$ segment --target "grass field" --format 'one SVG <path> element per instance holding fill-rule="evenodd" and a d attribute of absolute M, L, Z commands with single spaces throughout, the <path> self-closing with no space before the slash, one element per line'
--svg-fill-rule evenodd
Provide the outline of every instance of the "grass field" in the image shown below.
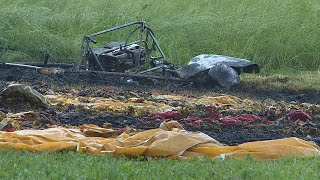
<path fill-rule="evenodd" d="M 288 69 L 287 70 L 277 71 L 265 72 L 261 74 L 245 74 L 241 75 L 242 80 L 241 81 L 240 86 L 245 87 L 248 89 L 254 89 L 259 91 L 272 92 L 276 93 L 277 92 L 288 92 L 295 93 L 299 94 L 309 92 L 320 93 L 320 84 L 319 79 L 320 75 L 320 71 L 305 71 L 299 72 L 298 70 Z"/>
<path fill-rule="evenodd" d="M 284 179 L 320 179 L 320 158 L 289 158 L 276 161 L 263 161 L 250 158 L 246 158 L 246 160 L 240 160 L 229 158 L 224 160 L 220 159 L 191 159 L 183 161 L 161 159 L 155 160 L 156 159 L 147 160 L 142 158 L 138 159 L 134 159 L 116 158 L 108 156 L 91 156 L 74 152 L 52 153 L 34 153 L 15 151 L 0 151 L 0 166 L 1 170 L 0 175 L 1 179 L 72 179 L 258 179 Z"/>
<path fill-rule="evenodd" d="M 242 75 L 244 85 L 254 88 L 258 86 L 261 89 L 286 89 L 294 91 L 312 90 L 314 92 L 320 92 L 319 76 L 320 72 L 320 0 L 218 0 L 214 1 L 206 0 L 197 1 L 191 0 L 134 0 L 121 1 L 103 0 L 74 0 L 70 1 L 56 0 L 20 0 L 10 1 L 0 0 L 0 61 L 41 61 L 48 52 L 54 62 L 65 62 L 72 63 L 79 57 L 81 40 L 85 34 L 89 34 L 132 21 L 146 20 L 149 26 L 153 29 L 160 44 L 170 61 L 175 64 L 184 65 L 194 56 L 205 53 L 212 54 L 219 54 L 247 59 L 256 62 L 263 68 L 260 76 Z M 106 156 L 92 156 L 72 152 L 52 153 L 34 153 L 15 151 L 0 151 L 0 179 L 150 179 L 256 179 L 260 177 L 264 179 L 320 179 L 320 158 L 292 158 L 273 161 L 262 161 L 249 158 L 244 160 L 230 159 L 192 159 L 184 161 L 176 161 L 163 159 L 155 160 L 117 158 Z M 120 35 L 112 34 L 97 40 L 102 44 L 111 40 L 117 40 L 126 32 L 121 32 Z"/>
<path fill-rule="evenodd" d="M 64 1 L 54 0 L 50 1 L 40 0 L 18 0 L 10 2 L 0 0 L 0 61 L 29 61 L 42 60 L 45 53 L 50 53 L 55 61 L 64 62 L 72 62 L 79 57 L 80 41 L 85 34 L 89 34 L 131 21 L 138 21 L 144 18 L 154 30 L 159 41 L 170 61 L 181 65 L 186 63 L 191 57 L 203 53 L 213 53 L 249 59 L 258 63 L 267 71 L 287 67 L 303 70 L 319 70 L 320 54 L 320 0 L 308 0 L 304 1 L 296 0 L 224 0 L 212 1 L 206 0 L 198 1 L 188 0 L 182 1 L 170 0 L 166 1 L 154 0 L 131 0 L 124 2 L 105 0 L 98 0 L 88 1 L 82 0 Z M 111 37 L 107 37 L 100 42 L 118 37 L 113 33 Z"/>

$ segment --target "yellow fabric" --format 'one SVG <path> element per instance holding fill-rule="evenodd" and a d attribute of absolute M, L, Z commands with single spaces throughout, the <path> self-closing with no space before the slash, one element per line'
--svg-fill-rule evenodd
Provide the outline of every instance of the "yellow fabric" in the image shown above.
<path fill-rule="evenodd" d="M 85 136 L 90 137 L 108 137 L 106 138 L 112 137 L 116 137 L 121 134 L 120 131 L 116 130 L 103 128 L 96 125 L 90 124 L 83 124 L 85 125 L 81 125 L 80 128 Z"/>
<path fill-rule="evenodd" d="M 288 156 L 320 156 L 320 147 L 312 143 L 296 138 L 288 138 L 276 140 L 252 142 L 245 143 L 238 146 L 223 146 L 214 139 L 203 133 L 199 132 L 188 132 L 184 130 L 175 122 L 169 122 L 161 126 L 165 129 L 154 129 L 141 132 L 131 135 L 123 133 L 115 138 L 91 137 L 86 137 L 81 130 L 76 129 L 58 128 L 51 128 L 43 130 L 24 130 L 13 132 L 0 132 L 0 148 L 9 148 L 34 151 L 49 151 L 72 150 L 88 153 L 94 155 L 108 153 L 117 156 L 124 156 L 135 157 L 140 156 L 163 157 L 167 157 L 175 159 L 184 159 L 190 157 L 201 157 L 205 156 L 212 157 L 218 157 L 223 154 L 229 156 L 242 157 L 246 155 L 251 155 L 254 157 L 264 159 L 275 159 Z M 104 133 L 109 131 L 93 126 L 93 129 L 98 130 Z M 91 126 L 85 126 L 86 129 L 90 129 Z"/>
<path fill-rule="evenodd" d="M 45 95 L 49 103 L 54 106 L 59 104 L 67 108 L 68 105 L 79 107 L 79 112 L 83 108 L 91 109 L 93 111 L 106 111 L 104 110 L 115 112 L 127 112 L 133 115 L 146 115 L 154 112 L 173 111 L 171 110 L 179 111 L 183 111 L 183 108 L 176 104 L 183 104 L 183 107 L 190 107 L 191 108 L 197 105 L 212 105 L 220 109 L 228 110 L 226 109 L 244 110 L 247 112 L 257 112 L 266 111 L 274 113 L 275 116 L 285 112 L 289 109 L 299 109 L 308 113 L 319 114 L 320 112 L 320 106 L 306 103 L 300 104 L 293 104 L 282 102 L 277 102 L 271 99 L 267 99 L 263 101 L 247 99 L 241 99 L 237 97 L 229 95 L 213 96 L 188 97 L 177 95 L 152 95 L 147 100 L 140 98 L 130 98 L 122 101 L 111 98 L 95 97 L 78 97 L 72 94 L 64 93 L 65 94 L 49 95 Z M 175 107 L 171 105 L 175 103 Z"/>
<path fill-rule="evenodd" d="M 118 101 L 114 99 L 110 98 L 92 97 L 80 97 L 82 98 L 71 96 L 73 95 L 69 95 L 63 94 L 65 95 L 47 95 L 46 97 L 51 105 L 56 105 L 61 104 L 64 106 L 68 105 L 83 106 L 90 109 L 94 111 L 100 111 L 107 110 L 115 112 L 128 112 L 133 115 L 137 115 L 148 114 L 155 112 L 162 111 L 171 111 L 178 108 L 173 107 L 162 103 L 153 102 L 138 98 L 131 98 L 124 102 Z"/>

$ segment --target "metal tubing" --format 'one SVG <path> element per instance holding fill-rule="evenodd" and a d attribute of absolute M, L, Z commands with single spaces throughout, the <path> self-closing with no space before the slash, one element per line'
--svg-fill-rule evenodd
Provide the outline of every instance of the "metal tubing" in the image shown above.
<path fill-rule="evenodd" d="M 90 35 L 89 37 L 93 37 L 106 33 L 110 32 L 123 28 L 133 25 L 138 24 L 142 24 L 143 22 L 144 21 L 140 21 L 138 22 L 132 22 L 122 25 L 115 27 L 102 31 L 95 33 Z"/>
<path fill-rule="evenodd" d="M 39 69 L 43 67 L 41 67 L 30 65 L 21 64 L 13 63 L 7 63 L 1 62 L 2 65 L 5 65 L 14 67 L 18 67 L 32 69 Z"/>
<path fill-rule="evenodd" d="M 164 67 L 160 66 L 156 66 L 158 67 L 154 67 L 140 72 L 137 73 L 142 74 L 143 74 L 147 72 L 148 72 L 162 68 Z"/>
<path fill-rule="evenodd" d="M 77 70 L 68 70 L 64 72 L 73 73 L 95 73 L 105 75 L 113 76 L 128 77 L 146 78 L 156 79 L 163 80 L 168 80 L 182 82 L 188 82 L 187 80 L 179 79 L 181 78 L 170 77 L 156 76 L 152 75 L 138 74 L 125 73 L 117 72 L 113 72 L 99 71 L 95 71 Z"/>
<path fill-rule="evenodd" d="M 65 68 L 72 68 L 76 65 L 72 64 L 60 63 L 49 63 L 45 64 L 42 62 L 22 62 L 18 64 L 29 65 L 33 66 L 46 67 L 50 67 Z"/>
<path fill-rule="evenodd" d="M 166 59 L 164 54 L 162 50 L 154 36 L 153 33 L 149 33 L 151 36 L 157 47 L 160 52 L 160 53 L 164 59 Z"/>

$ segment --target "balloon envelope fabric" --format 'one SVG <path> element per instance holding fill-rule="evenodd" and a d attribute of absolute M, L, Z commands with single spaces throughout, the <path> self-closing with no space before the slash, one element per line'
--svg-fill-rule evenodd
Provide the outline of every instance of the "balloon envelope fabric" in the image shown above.
<path fill-rule="evenodd" d="M 57 128 L 51 128 L 43 130 L 24 130 L 13 132 L 0 132 L 0 149 L 13 149 L 35 151 L 59 151 L 64 150 L 81 152 L 94 155 L 103 154 L 110 154 L 116 156 L 139 157 L 139 156 L 154 157 L 165 157 L 173 159 L 185 159 L 191 157 L 220 157 L 221 155 L 239 157 L 243 157 L 247 155 L 261 159 L 277 159 L 282 157 L 295 156 L 300 156 L 307 157 L 320 155 L 320 147 L 311 142 L 308 142 L 298 138 L 287 138 L 274 140 L 250 142 L 234 146 L 224 146 L 214 139 L 203 133 L 199 132 L 189 132 L 183 129 L 181 125 L 176 120 L 162 123 L 160 128 L 148 130 L 132 134 L 123 133 L 114 138 L 94 137 L 88 137 L 83 134 L 81 130 L 77 129 Z"/>

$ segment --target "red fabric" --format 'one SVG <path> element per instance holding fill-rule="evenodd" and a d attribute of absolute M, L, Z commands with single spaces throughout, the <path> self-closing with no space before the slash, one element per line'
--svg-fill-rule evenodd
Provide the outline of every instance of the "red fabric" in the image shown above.
<path fill-rule="evenodd" d="M 214 119 L 218 119 L 222 117 L 219 112 L 217 108 L 213 106 L 208 106 L 207 109 L 207 111 L 210 111 L 210 116 L 207 118 Z"/>
<path fill-rule="evenodd" d="M 7 128 L 6 131 L 9 132 L 13 132 L 16 131 L 12 128 Z"/>
<path fill-rule="evenodd" d="M 180 117 L 180 113 L 175 111 L 170 111 L 166 112 L 157 112 L 152 114 L 155 116 L 157 116 L 165 118 L 176 118 Z"/>
<path fill-rule="evenodd" d="M 127 128 L 121 128 L 120 131 L 122 133 L 127 131 Z"/>
<path fill-rule="evenodd" d="M 220 114 L 216 113 L 210 113 L 212 114 L 208 117 L 211 119 L 218 119 L 222 117 Z"/>
<path fill-rule="evenodd" d="M 199 118 L 195 116 L 189 116 L 183 120 L 185 120 L 185 121 L 189 123 L 199 120 Z"/>
<path fill-rule="evenodd" d="M 304 122 L 309 121 L 312 119 L 308 114 L 300 110 L 295 110 L 290 112 L 286 115 L 286 119 L 291 121 L 295 121 L 299 120 Z"/>
<path fill-rule="evenodd" d="M 201 118 L 194 116 L 188 116 L 188 117 L 184 119 L 187 123 L 192 123 L 192 126 L 196 127 L 200 127 L 202 120 L 207 120 L 207 118 L 203 118 L 199 119 Z"/>
<path fill-rule="evenodd" d="M 215 120 L 220 120 L 223 126 L 235 125 L 236 126 L 245 123 L 249 124 L 258 122 L 261 123 L 268 124 L 272 124 L 272 121 L 267 120 L 256 115 L 252 114 L 243 114 L 236 116 L 227 116 L 223 117 L 219 112 L 217 108 L 213 106 L 208 106 L 207 108 L 206 106 L 206 111 L 209 112 L 210 115 L 207 117 L 187 116 L 189 117 L 185 118 L 184 117 L 184 121 L 191 124 L 196 127 L 198 127 L 200 126 L 202 122 L 212 122 Z"/>
<path fill-rule="evenodd" d="M 243 122 L 252 123 L 257 122 L 255 121 L 260 121 L 263 119 L 258 116 L 251 114 L 243 114 L 239 116 L 238 115 L 238 119 Z"/>
<path fill-rule="evenodd" d="M 268 124 L 269 124 L 273 123 L 270 121 L 253 114 L 243 114 L 235 117 L 233 116 L 228 116 L 220 118 L 220 122 L 221 121 L 223 126 L 236 125 L 242 125 L 240 124 L 245 123 L 252 124 L 250 123 L 260 122 Z"/>
<path fill-rule="evenodd" d="M 236 125 L 241 125 L 242 123 L 237 117 L 227 116 L 225 117 L 220 118 L 220 122 L 221 121 L 223 126 Z"/>
<path fill-rule="evenodd" d="M 201 120 L 197 120 L 195 121 L 191 124 L 195 127 L 199 127 L 201 124 Z"/>

